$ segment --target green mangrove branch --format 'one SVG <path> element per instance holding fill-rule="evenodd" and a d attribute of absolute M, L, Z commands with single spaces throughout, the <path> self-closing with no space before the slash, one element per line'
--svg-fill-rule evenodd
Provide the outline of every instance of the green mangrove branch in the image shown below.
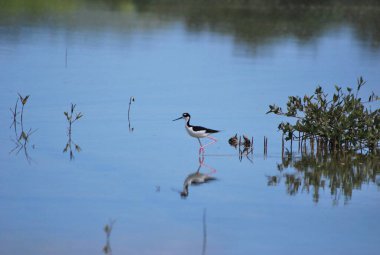
<path fill-rule="evenodd" d="M 270 105 L 268 113 L 294 118 L 296 119 L 295 124 L 287 122 L 281 122 L 277 128 L 283 132 L 285 140 L 295 141 L 296 140 L 303 142 L 309 140 L 311 149 L 314 150 L 314 144 L 316 144 L 317 150 L 328 152 L 343 151 L 349 151 L 374 153 L 378 153 L 379 149 L 380 131 L 380 109 L 373 110 L 365 105 L 379 100 L 379 96 L 372 92 L 367 101 L 358 96 L 360 90 L 366 82 L 360 77 L 357 81 L 357 87 L 355 91 L 351 87 L 343 88 L 335 85 L 335 91 L 331 99 L 323 90 L 319 85 L 311 96 L 306 95 L 302 98 L 298 96 L 289 96 L 286 111 L 276 105 Z"/>

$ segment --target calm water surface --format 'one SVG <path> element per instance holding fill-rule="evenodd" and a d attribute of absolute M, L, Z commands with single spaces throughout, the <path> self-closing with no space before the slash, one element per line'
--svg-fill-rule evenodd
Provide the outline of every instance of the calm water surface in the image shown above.
<path fill-rule="evenodd" d="M 305 254 L 377 254 L 380 247 L 379 194 L 379 164 L 376 158 L 369 163 L 352 159 L 336 161 L 336 165 L 299 158 L 289 162 L 281 158 L 281 134 L 276 131 L 281 118 L 265 114 L 269 104 L 285 105 L 287 96 L 310 94 L 318 84 L 332 92 L 335 84 L 355 87 L 357 78 L 362 75 L 367 82 L 362 92 L 365 97 L 373 90 L 379 94 L 380 62 L 379 7 L 308 7 L 302 10 L 277 6 L 261 6 L 245 10 L 235 6 L 214 7 L 191 4 L 183 6 L 152 3 L 139 4 L 133 1 L 114 1 L 110 4 L 102 1 L 40 1 L 32 5 L 27 1 L 0 1 L 0 111 L 0 254 L 102 254 L 106 239 L 103 227 L 111 220 L 116 220 L 110 238 L 112 254 Z M 188 198 L 180 198 L 184 180 L 199 167 L 198 142 L 188 136 L 181 121 L 171 122 L 184 112 L 192 113 L 192 123 L 224 131 L 214 136 L 220 141 L 207 149 L 201 172 L 210 174 L 217 180 L 198 186 L 190 186 Z M 35 130 L 24 150 L 12 152 L 18 136 L 11 127 L 12 115 L 9 110 L 17 100 L 17 93 L 30 96 L 24 108 L 24 130 Z M 256 141 L 253 155 L 240 161 L 237 151 L 226 142 L 234 133 L 252 135 Z M 68 140 L 66 119 L 63 112 L 70 110 L 70 103 L 78 104 L 76 110 L 85 115 L 72 126 L 72 141 L 82 149 L 79 153 L 73 146 L 74 160 L 70 160 L 69 152 L 62 153 Z M 310 173 L 320 173 L 323 181 L 315 185 L 306 185 Z M 268 156 L 263 157 L 263 136 L 269 137 Z M 128 108 L 131 95 L 137 100 L 132 103 L 128 122 Z"/>

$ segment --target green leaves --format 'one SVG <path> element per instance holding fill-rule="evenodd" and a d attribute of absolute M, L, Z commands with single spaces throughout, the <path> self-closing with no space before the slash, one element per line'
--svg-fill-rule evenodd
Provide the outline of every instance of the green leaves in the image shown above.
<path fill-rule="evenodd" d="M 83 115 L 80 111 L 76 116 L 75 120 L 77 120 L 81 118 L 82 116 L 83 118 Z"/>
<path fill-rule="evenodd" d="M 18 93 L 20 100 L 23 106 L 24 105 L 26 104 L 28 99 L 30 96 L 28 95 L 24 97 L 23 97 Z"/>
<path fill-rule="evenodd" d="M 266 114 L 271 113 L 278 114 L 282 114 L 282 109 L 279 107 L 275 105 L 269 105 L 270 110 L 267 112 L 266 113 Z"/>
<path fill-rule="evenodd" d="M 311 96 L 305 95 L 302 100 L 297 96 L 288 96 L 287 111 L 283 112 L 281 108 L 275 105 L 270 105 L 267 113 L 273 113 L 277 115 L 298 118 L 296 124 L 282 123 L 277 128 L 282 131 L 286 140 L 291 140 L 295 139 L 294 133 L 303 132 L 303 138 L 321 138 L 324 142 L 331 150 L 340 149 L 344 147 L 350 150 L 362 150 L 373 151 L 378 148 L 378 144 L 380 139 L 380 112 L 378 108 L 374 111 L 365 107 L 363 103 L 369 103 L 380 99 L 372 92 L 369 98 L 368 102 L 363 102 L 358 96 L 359 89 L 366 83 L 361 76 L 357 81 L 357 85 L 356 95 L 352 95 L 352 90 L 349 86 L 344 90 L 335 84 L 335 92 L 330 100 L 323 90 L 321 86 L 317 87 Z"/>
<path fill-rule="evenodd" d="M 74 113 L 76 105 L 77 104 L 71 104 L 70 111 L 70 115 L 68 112 L 64 112 L 64 114 L 66 117 L 66 118 L 70 125 L 71 127 L 71 124 L 83 117 L 83 114 L 81 112 L 74 114 Z M 73 116 L 74 116 L 75 114 L 75 117 L 73 121 Z"/>

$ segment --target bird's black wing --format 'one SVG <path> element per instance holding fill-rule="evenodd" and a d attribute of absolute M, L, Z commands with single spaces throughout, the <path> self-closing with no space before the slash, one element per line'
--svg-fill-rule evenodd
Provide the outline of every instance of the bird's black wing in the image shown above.
<path fill-rule="evenodd" d="M 200 131 L 204 130 L 208 133 L 215 133 L 220 132 L 219 130 L 215 130 L 207 128 L 200 126 L 192 126 L 193 130 L 196 131 Z"/>

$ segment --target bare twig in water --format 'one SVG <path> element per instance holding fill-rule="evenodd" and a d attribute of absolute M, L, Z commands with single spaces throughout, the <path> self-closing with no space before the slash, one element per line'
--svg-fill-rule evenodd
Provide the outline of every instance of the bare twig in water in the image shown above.
<path fill-rule="evenodd" d="M 130 110 L 132 102 L 136 101 L 135 100 L 135 99 L 132 95 L 130 98 L 128 110 L 128 119 L 129 131 L 132 132 L 135 130 L 133 129 L 135 128 L 131 127 L 130 116 Z"/>
<path fill-rule="evenodd" d="M 67 62 L 68 58 L 68 51 L 66 46 L 65 57 L 65 66 L 67 69 L 67 65 L 68 61 Z"/>
<path fill-rule="evenodd" d="M 205 255 L 206 254 L 207 240 L 207 231 L 206 212 L 207 214 L 206 208 L 204 208 L 203 213 L 203 240 L 202 251 L 202 255 Z"/>
<path fill-rule="evenodd" d="M 22 131 L 23 129 L 23 117 L 24 107 L 28 100 L 29 96 L 30 95 L 28 95 L 24 97 L 23 97 L 18 93 L 20 100 L 22 104 L 21 113 L 21 120 L 20 118 L 21 123 Z"/>

